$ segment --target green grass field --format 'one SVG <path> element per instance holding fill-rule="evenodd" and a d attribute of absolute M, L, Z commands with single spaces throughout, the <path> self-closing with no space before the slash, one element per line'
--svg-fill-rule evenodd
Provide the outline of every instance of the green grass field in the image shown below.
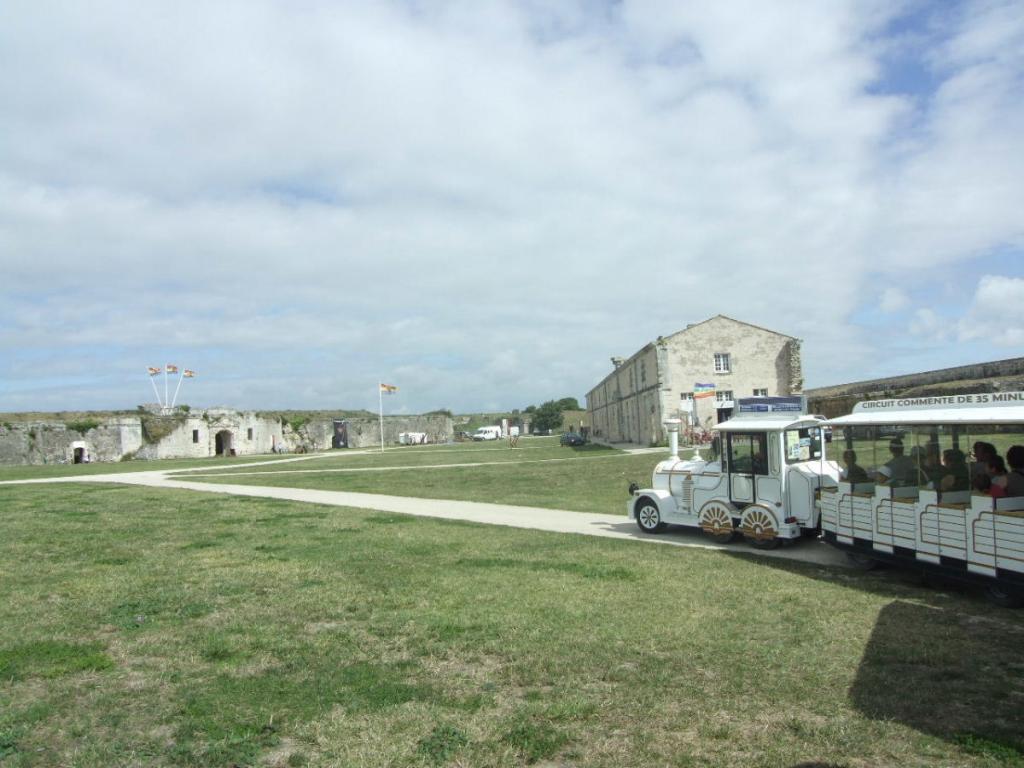
<path fill-rule="evenodd" d="M 260 455 L 239 457 L 214 457 L 198 459 L 170 459 L 149 461 L 139 460 L 82 464 L 14 465 L 0 466 L 0 481 L 62 477 L 82 477 L 91 475 L 127 472 L 142 472 L 186 469 L 191 468 L 224 468 L 246 463 L 270 461 L 282 458 L 279 456 Z"/>
<path fill-rule="evenodd" d="M 114 485 L 0 486 L 0 766 L 11 766 L 780 766 L 1024 766 L 1024 613 L 991 608 L 973 592 L 926 590 L 898 572 L 857 572 L 749 556 L 467 524 L 296 503 Z M 544 467 L 548 498 L 579 495 L 591 507 L 626 494 L 619 477 L 603 488 L 600 481 L 634 459 L 647 476 L 660 455 L 627 456 L 590 450 L 569 461 L 351 473 L 398 485 L 431 473 L 472 497 L 486 482 L 507 501 L 526 467 Z M 413 456 L 395 451 L 375 458 L 385 468 Z M 538 444 L 536 456 L 570 450 Z"/>
<path fill-rule="evenodd" d="M 521 441 L 521 448 L 509 449 L 506 444 L 463 444 L 447 447 L 415 448 L 357 455 L 342 453 L 301 462 L 188 474 L 186 479 L 209 482 L 365 492 L 424 498 L 456 499 L 624 515 L 630 481 L 648 486 L 654 465 L 667 454 L 663 452 L 633 455 L 617 450 L 595 446 L 559 447 L 557 438 Z"/>

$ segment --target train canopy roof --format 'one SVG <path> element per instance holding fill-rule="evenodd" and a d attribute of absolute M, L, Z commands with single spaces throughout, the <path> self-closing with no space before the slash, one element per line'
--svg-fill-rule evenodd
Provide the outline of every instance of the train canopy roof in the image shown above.
<path fill-rule="evenodd" d="M 712 429 L 722 432 L 778 431 L 790 429 L 799 429 L 813 427 L 819 427 L 826 422 L 808 415 L 796 415 L 787 417 L 783 414 L 774 414 L 774 417 L 762 417 L 743 414 L 737 417 L 715 425 Z"/>
<path fill-rule="evenodd" d="M 836 426 L 963 424 L 1024 424 L 1024 392 L 994 392 L 931 397 L 903 398 L 859 402 L 850 415 L 828 420 L 826 424 Z"/>

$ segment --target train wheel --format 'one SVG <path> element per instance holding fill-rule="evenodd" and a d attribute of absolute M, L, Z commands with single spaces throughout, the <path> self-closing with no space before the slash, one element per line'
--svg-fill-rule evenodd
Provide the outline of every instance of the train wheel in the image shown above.
<path fill-rule="evenodd" d="M 759 549 L 768 550 L 777 548 L 782 542 L 778 537 L 773 516 L 765 509 L 758 507 L 749 508 L 745 513 L 740 528 L 747 542 L 752 546 Z"/>
<path fill-rule="evenodd" d="M 1024 590 L 1015 589 L 998 583 L 990 583 L 986 589 L 986 596 L 989 601 L 998 606 L 1006 608 L 1018 608 L 1024 606 Z"/>
<path fill-rule="evenodd" d="M 638 503 L 636 510 L 636 520 L 639 528 L 646 533 L 657 533 L 664 529 L 665 525 L 661 518 L 660 511 L 656 503 L 644 496 Z"/>
<path fill-rule="evenodd" d="M 727 543 L 733 540 L 736 534 L 729 509 L 719 502 L 713 501 L 707 504 L 701 512 L 700 525 L 704 533 L 713 540 L 720 543 Z"/>

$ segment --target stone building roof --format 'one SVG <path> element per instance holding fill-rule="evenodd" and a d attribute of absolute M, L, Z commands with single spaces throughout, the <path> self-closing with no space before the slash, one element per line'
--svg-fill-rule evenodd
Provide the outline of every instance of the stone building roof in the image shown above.
<path fill-rule="evenodd" d="M 684 334 L 698 327 L 717 320 L 723 320 L 744 326 L 788 340 L 799 341 L 796 337 L 791 336 L 774 331 L 721 314 L 717 314 L 705 320 L 689 324 L 684 328 L 667 336 L 660 336 L 653 342 L 648 342 L 628 357 L 624 358 L 615 356 L 611 358 L 614 365 L 613 369 L 595 385 L 588 390 L 588 395 L 598 389 L 614 376 L 620 368 L 624 368 L 631 362 L 651 349 L 656 345 Z"/>
<path fill-rule="evenodd" d="M 697 327 L 716 320 L 725 320 L 752 328 L 783 338 L 790 339 L 796 339 L 794 337 L 750 323 L 743 321 L 721 314 L 716 315 L 703 321 L 696 323 L 689 324 L 683 329 L 674 333 L 669 335 L 669 338 L 677 336 Z"/>

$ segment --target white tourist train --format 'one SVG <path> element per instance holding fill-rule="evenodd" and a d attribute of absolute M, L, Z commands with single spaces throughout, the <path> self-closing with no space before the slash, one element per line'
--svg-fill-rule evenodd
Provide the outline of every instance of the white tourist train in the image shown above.
<path fill-rule="evenodd" d="M 727 541 L 740 533 L 755 547 L 770 548 L 812 532 L 816 536 L 820 519 L 815 497 L 822 482 L 835 484 L 838 479 L 838 466 L 825 460 L 821 419 L 806 414 L 803 397 L 757 397 L 738 400 L 738 416 L 716 426 L 715 455 L 708 461 L 697 455 L 686 461 L 678 457 L 678 420 L 667 420 L 671 457 L 658 463 L 653 472 L 652 487 L 645 489 L 631 486 L 632 495 L 627 504 L 628 513 L 644 532 L 656 533 L 669 524 L 699 528 L 716 540 Z"/>
<path fill-rule="evenodd" d="M 852 467 L 834 487 L 822 488 L 820 503 L 823 538 L 848 552 L 854 561 L 868 567 L 878 561 L 889 561 L 984 584 L 995 602 L 1016 605 L 1024 595 L 1024 496 L 996 498 L 972 489 L 972 481 L 983 468 L 968 461 L 974 448 L 988 444 L 1002 458 L 1010 447 L 1024 445 L 1024 392 L 1007 392 L 858 402 L 851 414 L 827 422 L 833 429 L 832 452 Z M 910 471 L 898 470 L 901 463 Z"/>
<path fill-rule="evenodd" d="M 739 416 L 716 426 L 715 458 L 682 460 L 678 456 L 678 422 L 668 422 L 671 456 L 656 465 L 650 489 L 632 487 L 626 510 L 644 532 L 656 533 L 669 524 L 700 528 L 715 539 L 727 541 L 740 532 L 753 546 L 768 547 L 820 530 L 825 541 L 847 551 L 854 562 L 866 568 L 884 560 L 984 585 L 995 602 L 1006 605 L 1024 604 L 1024 495 L 996 498 L 971 487 L 982 466 L 969 460 L 977 446 L 989 446 L 1001 458 L 1012 446 L 1024 446 L 1024 391 L 866 401 L 857 404 L 850 415 L 827 420 L 805 414 L 801 398 L 752 398 L 739 401 Z M 842 464 L 825 456 L 824 430 L 832 429 L 829 450 Z M 1006 482 L 1024 482 L 1022 476 Z"/>

